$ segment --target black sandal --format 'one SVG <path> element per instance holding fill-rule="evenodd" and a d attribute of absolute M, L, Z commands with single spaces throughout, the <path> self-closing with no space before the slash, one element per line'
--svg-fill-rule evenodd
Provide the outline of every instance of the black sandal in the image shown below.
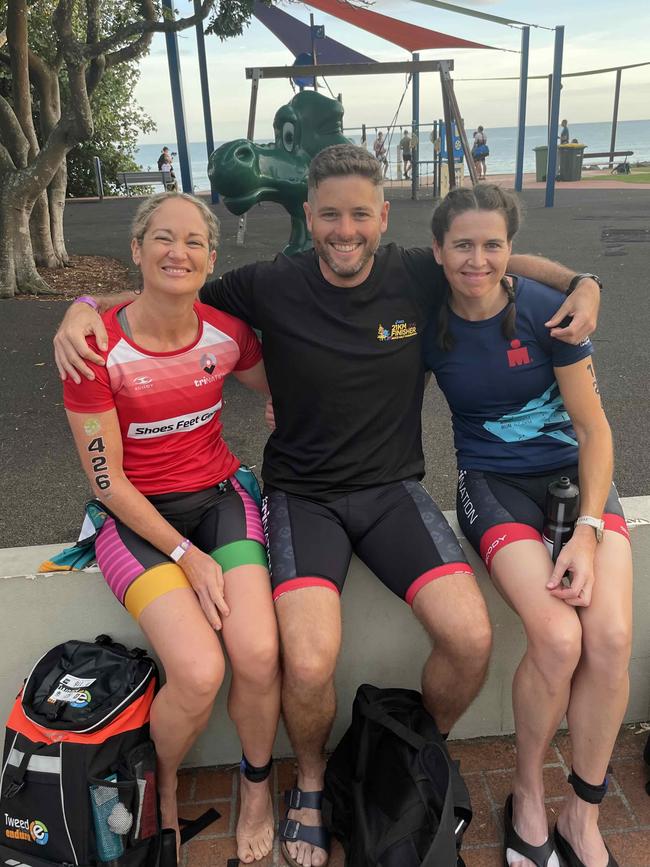
<path fill-rule="evenodd" d="M 507 850 L 511 849 L 532 862 L 538 867 L 547 867 L 552 855 L 557 853 L 550 836 L 541 846 L 533 846 L 522 839 L 515 830 L 513 822 L 513 797 L 511 793 L 506 800 L 504 811 L 504 867 L 509 867 L 507 859 Z"/>
<path fill-rule="evenodd" d="M 607 777 L 600 786 L 585 782 L 572 768 L 568 780 L 578 797 L 592 804 L 601 804 L 607 790 Z M 570 843 L 561 835 L 556 826 L 554 830 L 554 839 L 558 851 L 568 867 L 587 867 L 584 863 L 576 854 Z M 606 843 L 604 843 L 608 856 L 607 867 L 620 867 Z"/>
<path fill-rule="evenodd" d="M 278 828 L 278 835 L 281 842 L 281 852 L 286 862 L 293 867 L 303 867 L 289 854 L 286 843 L 300 841 L 325 850 L 329 856 L 331 843 L 329 831 L 323 826 L 316 826 L 306 825 L 298 821 L 286 818 L 280 821 Z M 321 810 L 322 806 L 322 791 L 305 792 L 295 786 L 293 789 L 285 791 L 284 799 L 287 810 L 307 808 Z"/>

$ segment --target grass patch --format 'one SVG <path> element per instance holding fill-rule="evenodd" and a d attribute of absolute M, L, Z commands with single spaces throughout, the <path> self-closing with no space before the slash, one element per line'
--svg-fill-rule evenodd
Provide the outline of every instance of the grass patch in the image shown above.
<path fill-rule="evenodd" d="M 614 180 L 629 183 L 637 183 L 650 184 L 650 170 L 640 171 L 635 171 L 634 168 L 630 174 L 612 174 L 609 172 L 600 173 L 583 171 L 582 176 L 582 180 L 600 180 L 609 181 Z"/>

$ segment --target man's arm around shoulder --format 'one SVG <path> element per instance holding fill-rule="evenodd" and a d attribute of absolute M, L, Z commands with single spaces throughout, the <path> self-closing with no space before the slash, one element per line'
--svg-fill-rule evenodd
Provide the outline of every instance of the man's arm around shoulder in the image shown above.
<path fill-rule="evenodd" d="M 550 336 L 568 343 L 578 344 L 596 330 L 600 301 L 600 284 L 590 277 L 585 276 L 580 281 L 555 314 L 545 325 L 550 329 Z M 517 275 L 529 278 L 549 286 L 565 294 L 570 291 L 570 285 L 577 273 L 554 261 L 534 255 L 517 254 L 510 257 L 508 265 L 508 271 Z M 559 326 L 568 316 L 572 319 L 564 328 Z"/>
<path fill-rule="evenodd" d="M 84 361 L 90 361 L 100 365 L 104 364 L 103 358 L 91 350 L 86 340 L 87 336 L 94 336 L 99 349 L 105 351 L 108 345 L 107 333 L 100 315 L 113 307 L 129 301 L 133 299 L 133 293 L 125 291 L 117 294 L 93 296 L 97 309 L 89 303 L 71 303 L 53 339 L 55 360 L 61 379 L 65 380 L 69 375 L 76 384 L 81 381 L 81 374 L 90 380 L 94 379 L 94 374 Z"/>

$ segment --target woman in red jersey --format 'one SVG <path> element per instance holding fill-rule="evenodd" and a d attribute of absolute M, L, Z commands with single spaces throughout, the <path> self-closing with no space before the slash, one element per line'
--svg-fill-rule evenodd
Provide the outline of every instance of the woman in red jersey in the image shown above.
<path fill-rule="evenodd" d="M 234 672 L 228 706 L 242 743 L 241 808 L 237 831 L 238 856 L 245 864 L 262 858 L 272 850 L 273 814 L 268 779 L 280 705 L 278 642 L 259 507 L 243 485 L 239 462 L 223 441 L 220 414 L 224 378 L 231 372 L 242 383 L 265 394 L 268 390 L 259 343 L 251 329 L 240 320 L 197 302 L 197 292 L 214 268 L 219 227 L 217 219 L 202 201 L 181 193 L 164 193 L 146 200 L 135 215 L 131 254 L 142 275 L 142 292 L 131 302 L 114 308 L 103 316 L 108 335 L 107 349 L 96 348 L 106 365 L 93 365 L 94 379 L 76 383 L 68 377 L 64 386 L 65 407 L 84 469 L 108 516 L 96 540 L 97 561 L 112 592 L 138 621 L 164 666 L 166 681 L 152 706 L 151 731 L 158 755 L 158 779 L 164 827 L 178 827 L 176 796 L 177 768 L 200 732 L 205 728 L 226 669 L 219 631 Z"/>

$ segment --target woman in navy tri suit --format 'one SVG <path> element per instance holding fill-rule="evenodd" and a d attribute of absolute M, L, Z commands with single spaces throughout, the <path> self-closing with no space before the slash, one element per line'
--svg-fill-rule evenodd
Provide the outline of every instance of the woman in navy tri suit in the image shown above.
<path fill-rule="evenodd" d="M 606 791 L 606 770 L 628 699 L 628 668 L 631 639 L 632 565 L 628 531 L 612 477 L 613 458 L 611 434 L 598 390 L 589 338 L 576 347 L 551 338 L 545 325 L 559 307 L 558 294 L 528 279 L 506 275 L 506 266 L 520 219 L 517 197 L 493 185 L 484 185 L 454 190 L 438 205 L 432 221 L 434 255 L 445 271 L 449 292 L 425 337 L 425 364 L 434 374 L 451 407 L 459 474 L 456 512 L 463 532 L 484 561 L 495 587 L 523 620 L 528 645 L 513 680 L 517 754 L 513 788 L 505 807 L 505 865 L 559 867 L 559 857 L 570 867 L 613 867 L 616 863 L 598 831 L 598 806 Z M 545 495 L 549 482 L 566 475 L 580 488 L 580 515 L 573 535 L 553 564 L 541 535 Z M 542 771 L 547 746 L 565 715 L 568 721 L 572 748 L 571 793 L 550 837 L 545 810 Z"/>

